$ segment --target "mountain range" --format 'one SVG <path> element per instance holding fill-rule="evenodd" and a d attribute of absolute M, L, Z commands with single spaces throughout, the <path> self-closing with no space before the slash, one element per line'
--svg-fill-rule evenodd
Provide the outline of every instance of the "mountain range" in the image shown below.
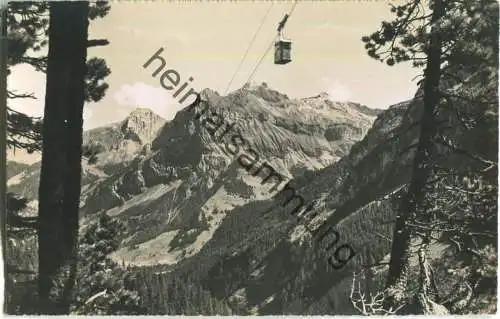
<path fill-rule="evenodd" d="M 414 99 L 390 106 L 385 110 L 376 110 L 351 102 L 333 102 L 325 92 L 309 98 L 292 99 L 262 84 L 241 88 L 224 97 L 209 88 L 199 93 L 211 111 L 220 114 L 248 140 L 254 150 L 279 173 L 291 180 L 297 193 L 313 205 L 317 214 L 312 223 L 328 222 L 338 230 L 342 242 L 348 242 L 357 254 L 343 269 L 335 270 L 330 267 L 322 250 L 298 220 L 283 210 L 284 197 L 240 166 L 234 156 L 212 137 L 188 108 L 179 111 L 173 120 L 166 121 L 146 108 L 135 109 L 124 121 L 84 132 L 84 149 L 92 154 L 82 160 L 81 223 L 83 227 L 99 213 L 104 212 L 124 222 L 127 230 L 122 235 L 120 248 L 109 256 L 114 260 L 135 269 L 153 269 L 157 275 L 172 278 L 187 278 L 219 300 L 224 300 L 236 314 L 353 314 L 348 299 L 353 271 L 360 267 L 383 262 L 389 252 L 395 201 L 409 179 L 413 150 L 409 147 L 417 138 L 417 128 L 414 124 L 421 111 L 422 102 L 418 91 Z M 8 190 L 29 199 L 35 210 L 40 163 L 29 166 L 8 162 Z M 439 256 L 444 247 L 436 247 L 432 253 Z M 374 273 L 382 275 L 386 268 L 380 266 Z"/>

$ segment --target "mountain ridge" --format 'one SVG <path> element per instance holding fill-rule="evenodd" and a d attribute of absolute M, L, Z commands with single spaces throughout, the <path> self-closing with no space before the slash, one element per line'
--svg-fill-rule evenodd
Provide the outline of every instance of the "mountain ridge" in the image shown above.
<path fill-rule="evenodd" d="M 119 263 L 142 268 L 152 268 L 163 276 L 185 277 L 244 313 L 264 314 L 287 313 L 321 313 L 329 295 L 337 296 L 344 293 L 346 275 L 363 260 L 381 260 L 388 249 L 386 242 L 375 234 L 390 234 L 390 226 L 372 224 L 373 219 L 390 219 L 394 215 L 390 198 L 396 196 L 408 177 L 408 171 L 402 163 L 407 163 L 411 153 L 400 156 L 396 151 L 413 141 L 415 130 L 410 130 L 390 143 L 383 141 L 392 139 L 397 128 L 410 126 L 419 110 L 418 100 L 400 103 L 381 112 L 377 117 L 368 115 L 348 103 L 328 102 L 322 95 L 296 100 L 262 87 L 255 90 L 240 90 L 223 97 L 211 90 L 203 90 L 200 94 L 208 106 L 208 115 L 218 112 L 227 123 L 235 123 L 236 130 L 269 165 L 282 175 L 294 180 L 297 192 L 319 212 L 311 225 L 327 220 L 335 224 L 343 241 L 354 247 L 357 256 L 344 268 L 334 272 L 321 254 L 322 248 L 312 242 L 303 225 L 290 216 L 286 196 L 270 189 L 270 185 L 262 183 L 262 177 L 248 172 L 228 150 L 231 140 L 217 141 L 207 132 L 202 119 L 195 116 L 200 109 L 184 109 L 160 128 L 148 147 L 144 145 L 119 167 L 107 168 L 105 158 L 99 158 L 96 164 L 83 163 L 95 172 L 82 188 L 81 209 L 81 223 L 83 227 L 102 211 L 126 223 L 127 231 L 121 234 L 122 245 L 110 257 Z M 115 152 L 115 140 L 102 137 L 110 146 L 106 152 Z M 304 298 L 292 294 L 294 290 L 310 297 Z"/>
<path fill-rule="evenodd" d="M 143 150 L 151 141 L 154 136 L 151 131 L 157 132 L 166 122 L 165 120 L 151 110 L 146 108 L 139 107 L 131 111 L 127 117 L 123 120 L 100 127 L 84 131 L 83 136 L 82 182 L 84 188 L 90 183 L 114 173 Z M 39 161 L 29 165 L 16 162 L 15 158 L 7 162 L 8 184 L 9 190 L 27 198 L 29 200 L 35 200 L 38 196 L 38 187 L 40 164 L 42 163 Z M 92 155 L 96 157 L 97 162 L 93 164 L 88 164 L 88 158 Z M 123 132 L 124 126 L 127 131 L 128 136 Z M 24 168 L 21 172 L 18 168 L 20 166 Z M 129 129 L 130 124 L 134 125 Z M 132 139 L 128 138 L 132 135 Z"/>

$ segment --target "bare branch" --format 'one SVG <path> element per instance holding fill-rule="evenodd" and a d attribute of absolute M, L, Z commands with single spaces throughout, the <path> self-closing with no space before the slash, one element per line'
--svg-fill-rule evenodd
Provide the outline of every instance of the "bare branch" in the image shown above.
<path fill-rule="evenodd" d="M 363 315 L 369 316 L 370 315 L 393 315 L 402 308 L 404 304 L 400 306 L 395 309 L 391 308 L 387 310 L 383 307 L 386 297 L 384 292 L 379 292 L 374 295 L 370 293 L 369 299 L 361 290 L 361 285 L 359 281 L 358 281 L 356 290 L 356 273 L 353 273 L 353 280 L 351 285 L 351 289 L 350 296 L 351 303 L 355 309 Z"/>
<path fill-rule="evenodd" d="M 34 95 L 34 93 L 30 93 L 18 94 L 13 92 L 15 91 L 9 91 L 8 89 L 7 94 L 7 98 L 12 99 L 21 98 L 25 98 L 36 99 L 36 97 Z"/>
<path fill-rule="evenodd" d="M 109 41 L 106 39 L 92 39 L 87 41 L 87 48 L 92 47 L 101 46 L 105 46 L 109 44 Z"/>

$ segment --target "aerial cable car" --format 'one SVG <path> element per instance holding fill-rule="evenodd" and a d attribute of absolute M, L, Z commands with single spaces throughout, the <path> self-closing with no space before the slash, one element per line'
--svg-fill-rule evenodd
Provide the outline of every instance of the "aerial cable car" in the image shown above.
<path fill-rule="evenodd" d="M 283 37 L 282 31 L 289 16 L 289 14 L 285 14 L 282 20 L 279 24 L 277 29 L 278 33 L 278 39 L 275 43 L 275 54 L 274 63 L 282 65 L 291 62 L 291 47 L 292 41 Z"/>

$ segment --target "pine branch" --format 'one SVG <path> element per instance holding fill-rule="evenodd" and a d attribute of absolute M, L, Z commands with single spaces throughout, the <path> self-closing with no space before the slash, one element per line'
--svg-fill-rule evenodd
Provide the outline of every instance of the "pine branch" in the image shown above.
<path fill-rule="evenodd" d="M 37 71 L 40 71 L 45 73 L 47 68 L 47 57 L 41 57 L 37 58 L 24 56 L 19 58 L 19 62 L 21 63 L 25 63 L 29 64 L 34 67 Z"/>
<path fill-rule="evenodd" d="M 497 166 L 497 163 L 493 162 L 494 161 L 487 160 L 477 155 L 472 154 L 467 151 L 456 146 L 447 141 L 443 138 L 436 138 L 436 142 L 451 149 L 452 150 L 457 153 L 465 156 L 480 162 L 489 166 L 488 167 L 487 169 L 490 169 Z"/>

